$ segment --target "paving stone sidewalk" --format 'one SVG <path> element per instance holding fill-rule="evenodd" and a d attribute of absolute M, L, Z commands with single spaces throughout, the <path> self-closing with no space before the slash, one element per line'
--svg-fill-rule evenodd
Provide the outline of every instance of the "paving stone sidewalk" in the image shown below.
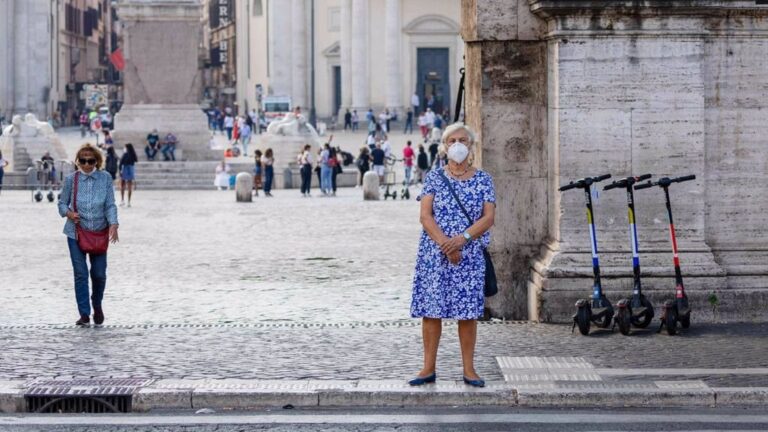
<path fill-rule="evenodd" d="M 274 379 L 285 380 L 326 379 L 341 380 L 402 380 L 417 372 L 421 363 L 420 328 L 415 320 L 371 323 L 306 323 L 226 325 L 130 325 L 83 328 L 48 326 L 0 326 L 0 343 L 3 347 L 0 365 L 0 379 L 27 379 L 45 377 L 138 377 L 175 379 L 230 378 L 261 380 Z M 636 380 L 673 379 L 702 380 L 709 385 L 723 387 L 768 386 L 768 375 L 754 374 L 705 373 L 681 377 L 648 375 L 648 369 L 719 369 L 768 367 L 768 324 L 716 324 L 698 325 L 694 322 L 692 328 L 680 336 L 672 337 L 650 331 L 626 337 L 617 333 L 596 333 L 589 337 L 571 333 L 569 326 L 526 323 L 485 323 L 480 325 L 477 352 L 477 371 L 490 382 L 504 380 L 495 358 L 503 356 L 522 357 L 582 357 L 598 368 L 637 369 L 641 373 L 606 379 Z M 461 371 L 455 324 L 445 324 L 437 373 L 446 380 L 460 379 Z"/>

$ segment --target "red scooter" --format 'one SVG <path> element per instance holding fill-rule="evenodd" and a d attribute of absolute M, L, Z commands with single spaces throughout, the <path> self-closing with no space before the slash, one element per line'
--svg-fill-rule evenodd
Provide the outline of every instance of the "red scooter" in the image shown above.
<path fill-rule="evenodd" d="M 657 186 L 664 190 L 667 211 L 669 223 L 676 283 L 675 292 L 675 299 L 666 301 L 663 307 L 660 326 L 657 332 L 661 332 L 664 326 L 666 326 L 668 335 L 675 335 L 677 332 L 677 323 L 679 322 L 684 329 L 689 328 L 691 311 L 687 296 L 685 292 L 680 266 L 676 236 L 668 188 L 674 183 L 679 183 L 696 179 L 696 175 L 689 175 L 687 176 L 672 178 L 664 177 L 655 182 L 651 182 L 635 185 L 634 189 L 639 190 Z"/>

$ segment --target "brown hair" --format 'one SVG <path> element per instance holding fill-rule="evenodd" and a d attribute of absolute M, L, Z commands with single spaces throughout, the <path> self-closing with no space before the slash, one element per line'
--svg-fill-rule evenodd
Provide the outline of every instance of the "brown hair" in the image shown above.
<path fill-rule="evenodd" d="M 96 160 L 96 164 L 95 168 L 98 170 L 102 169 L 103 163 L 103 156 L 100 150 L 89 143 L 86 143 L 79 148 L 76 154 L 74 162 L 76 166 L 80 166 L 78 161 L 80 157 L 83 152 L 91 152 Z"/>

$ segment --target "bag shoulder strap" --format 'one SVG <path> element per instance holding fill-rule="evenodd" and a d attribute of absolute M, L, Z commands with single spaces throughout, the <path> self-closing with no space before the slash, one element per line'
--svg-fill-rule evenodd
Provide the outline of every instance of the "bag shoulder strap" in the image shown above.
<path fill-rule="evenodd" d="M 79 175 L 79 171 L 76 171 L 73 182 L 74 182 L 73 193 L 73 210 L 76 214 L 77 212 L 77 195 L 78 191 Z"/>
<path fill-rule="evenodd" d="M 449 180 L 445 174 L 444 169 L 439 170 L 440 176 L 442 180 L 459 206 L 461 210 L 471 225 L 475 222 L 470 216 L 468 212 L 460 200 L 455 190 Z"/>

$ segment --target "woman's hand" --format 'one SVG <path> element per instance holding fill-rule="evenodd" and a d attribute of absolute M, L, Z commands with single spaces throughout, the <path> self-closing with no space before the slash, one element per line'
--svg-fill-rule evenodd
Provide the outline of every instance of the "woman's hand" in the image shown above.
<path fill-rule="evenodd" d="M 74 223 L 77 224 L 81 221 L 80 220 L 79 214 L 73 211 L 69 210 L 66 214 L 66 217 Z"/>
<path fill-rule="evenodd" d="M 457 235 L 440 244 L 441 250 L 443 253 L 449 256 L 455 252 L 460 252 L 463 247 L 468 241 L 461 235 Z"/>
<path fill-rule="evenodd" d="M 109 238 L 112 244 L 116 244 L 119 240 L 118 229 L 118 225 L 111 225 L 109 228 Z"/>
<path fill-rule="evenodd" d="M 460 263 L 462 256 L 462 254 L 460 250 L 454 252 L 446 255 L 450 263 L 454 265 L 458 265 Z"/>

